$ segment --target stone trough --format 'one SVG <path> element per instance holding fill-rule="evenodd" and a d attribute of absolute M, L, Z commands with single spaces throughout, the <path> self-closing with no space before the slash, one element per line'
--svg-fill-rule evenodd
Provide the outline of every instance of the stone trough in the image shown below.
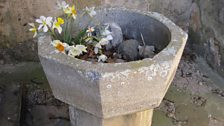
<path fill-rule="evenodd" d="M 96 17 L 101 23 L 114 22 L 120 25 L 125 37 L 141 41 L 141 32 L 144 37 L 146 44 L 155 46 L 158 49 L 159 53 L 152 58 L 148 58 L 142 60 L 123 63 L 93 63 L 73 58 L 61 53 L 55 53 L 54 47 L 50 45 L 51 39 L 49 36 L 45 36 L 39 37 L 38 48 L 39 57 L 42 65 L 55 97 L 60 100 L 70 105 L 70 118 L 73 126 L 150 126 L 154 107 L 158 107 L 166 93 L 173 79 L 187 40 L 187 34 L 171 21 L 159 13 L 151 12 L 144 12 L 133 10 L 110 8 L 106 8 L 97 10 L 97 15 Z M 79 24 L 80 27 L 85 26 L 83 22 Z"/>

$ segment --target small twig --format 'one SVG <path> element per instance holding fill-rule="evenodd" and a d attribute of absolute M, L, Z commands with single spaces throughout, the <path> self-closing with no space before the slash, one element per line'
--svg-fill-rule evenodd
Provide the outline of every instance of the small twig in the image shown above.
<path fill-rule="evenodd" d="M 143 35 L 142 34 L 141 32 L 140 35 L 141 33 L 141 37 L 144 47 L 146 46 Z"/>

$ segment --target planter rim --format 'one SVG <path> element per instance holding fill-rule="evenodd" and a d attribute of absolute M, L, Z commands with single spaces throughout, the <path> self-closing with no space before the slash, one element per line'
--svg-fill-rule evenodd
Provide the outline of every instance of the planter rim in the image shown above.
<path fill-rule="evenodd" d="M 185 46 L 188 36 L 188 34 L 181 29 L 181 28 L 176 25 L 169 19 L 164 16 L 163 15 L 156 12 L 142 11 L 134 9 L 118 8 L 98 8 L 98 10 L 103 11 L 114 11 L 112 10 L 126 11 L 143 15 L 148 16 L 154 19 L 155 19 L 163 24 L 167 27 L 171 34 L 171 39 L 167 46 L 152 58 L 146 58 L 142 60 L 120 63 L 94 63 L 87 61 L 71 57 L 62 53 L 56 53 L 55 49 L 54 48 L 50 43 L 52 41 L 50 36 L 44 35 L 39 37 L 38 40 L 38 55 L 44 58 L 51 60 L 57 61 L 57 62 L 62 64 L 67 65 L 78 70 L 93 71 L 101 73 L 114 72 L 114 70 L 118 71 L 116 70 L 118 69 L 112 69 L 116 67 L 122 68 L 119 70 L 126 70 L 134 67 L 137 68 L 146 67 L 150 65 L 151 64 L 158 62 L 163 62 L 165 58 L 166 59 L 168 60 L 176 56 L 176 55 L 180 50 L 181 52 L 181 47 Z M 109 70 L 107 69 L 110 68 Z"/>

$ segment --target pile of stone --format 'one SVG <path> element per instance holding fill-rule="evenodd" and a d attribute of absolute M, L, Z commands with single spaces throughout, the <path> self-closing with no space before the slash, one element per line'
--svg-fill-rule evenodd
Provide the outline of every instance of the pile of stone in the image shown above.
<path fill-rule="evenodd" d="M 123 62 L 139 60 L 146 58 L 153 58 L 155 55 L 155 48 L 154 46 L 146 45 L 144 39 L 144 38 L 141 33 L 138 33 L 142 35 L 142 40 L 141 42 L 135 39 L 124 39 L 121 27 L 118 24 L 114 23 L 106 23 L 109 24 L 111 33 L 112 33 L 113 39 L 106 47 L 107 50 L 115 49 L 116 53 L 113 54 L 114 58 L 115 58 L 115 62 Z"/>

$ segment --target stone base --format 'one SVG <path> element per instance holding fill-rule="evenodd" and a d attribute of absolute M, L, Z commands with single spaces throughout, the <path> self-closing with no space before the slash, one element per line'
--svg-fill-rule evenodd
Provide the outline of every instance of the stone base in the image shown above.
<path fill-rule="evenodd" d="M 121 116 L 105 119 L 100 118 L 88 113 L 70 106 L 69 109 L 71 124 L 71 126 L 151 126 L 152 117 L 153 113 L 153 109 L 144 111 L 131 114 L 127 115 Z"/>

